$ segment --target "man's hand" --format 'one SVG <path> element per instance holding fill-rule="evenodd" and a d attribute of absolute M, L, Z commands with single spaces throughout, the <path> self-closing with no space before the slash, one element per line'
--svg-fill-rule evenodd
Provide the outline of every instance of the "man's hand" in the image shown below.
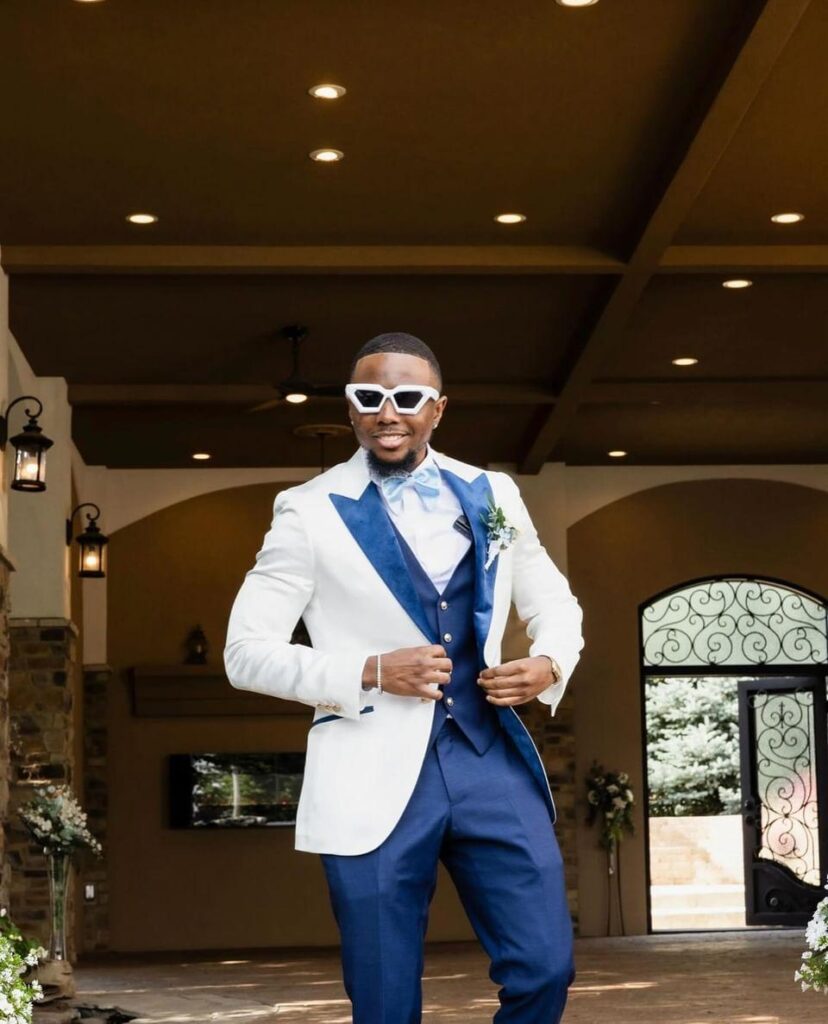
<path fill-rule="evenodd" d="M 482 670 L 477 681 L 486 691 L 486 699 L 494 705 L 509 706 L 528 702 L 553 683 L 556 678 L 550 658 L 543 655 L 516 660 Z"/>
<path fill-rule="evenodd" d="M 419 697 L 423 700 L 441 700 L 444 694 L 432 684 L 437 683 L 443 685 L 450 683 L 452 663 L 442 645 L 431 645 L 393 650 L 381 653 L 381 679 L 383 691 L 403 696 Z M 376 686 L 376 656 L 371 656 L 366 660 L 362 680 L 364 689 Z"/>

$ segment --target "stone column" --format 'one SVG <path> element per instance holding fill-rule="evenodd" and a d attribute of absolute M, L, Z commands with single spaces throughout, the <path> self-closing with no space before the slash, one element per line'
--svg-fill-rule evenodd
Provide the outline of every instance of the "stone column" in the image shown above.
<path fill-rule="evenodd" d="M 72 680 L 76 654 L 77 627 L 65 618 L 10 618 L 9 696 L 12 764 L 7 825 L 7 860 L 11 867 L 10 915 L 25 935 L 47 946 L 49 937 L 49 892 L 46 860 L 41 848 L 32 840 L 19 821 L 16 808 L 30 799 L 37 785 L 49 783 L 72 785 L 74 776 L 73 753 Z M 67 956 L 70 961 L 76 960 L 73 887 L 70 882 L 67 910 Z"/>
<path fill-rule="evenodd" d="M 108 692 L 113 672 L 109 665 L 84 665 L 84 785 L 83 804 L 86 811 L 90 830 L 103 847 L 103 854 L 100 858 L 85 850 L 79 863 L 83 864 L 84 883 L 93 883 L 95 887 L 94 899 L 84 903 L 83 918 L 83 952 L 105 951 L 110 947 L 107 824 L 108 799 L 107 780 L 107 755 L 108 749 L 107 712 Z"/>

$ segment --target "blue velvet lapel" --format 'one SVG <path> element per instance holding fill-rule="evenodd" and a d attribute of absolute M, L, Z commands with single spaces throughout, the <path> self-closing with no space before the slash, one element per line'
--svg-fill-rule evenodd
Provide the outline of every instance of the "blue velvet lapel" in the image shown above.
<path fill-rule="evenodd" d="M 488 548 L 487 529 L 481 517 L 487 513 L 489 499 L 494 500 L 488 478 L 484 472 L 470 482 L 441 466 L 440 472 L 458 498 L 472 530 L 475 549 L 476 576 L 474 622 L 479 655 L 482 665 L 484 648 L 488 635 L 492 616 L 494 585 L 500 557 L 495 558 L 489 569 L 485 569 Z"/>
<path fill-rule="evenodd" d="M 354 538 L 374 568 L 397 600 L 431 643 L 437 642 L 408 570 L 400 546 L 376 485 L 370 480 L 359 499 L 353 499 L 341 494 L 331 493 L 329 497 Z"/>

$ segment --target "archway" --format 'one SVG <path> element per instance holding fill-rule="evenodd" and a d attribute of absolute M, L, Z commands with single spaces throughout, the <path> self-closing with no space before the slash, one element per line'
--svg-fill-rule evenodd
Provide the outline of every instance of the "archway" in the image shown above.
<path fill-rule="evenodd" d="M 828 740 L 826 736 L 826 666 L 828 662 L 828 608 L 821 596 L 777 579 L 732 575 L 691 580 L 653 597 L 639 606 L 643 722 L 648 920 L 650 930 L 733 927 L 749 924 L 802 924 L 822 895 L 821 881 L 828 867 Z"/>

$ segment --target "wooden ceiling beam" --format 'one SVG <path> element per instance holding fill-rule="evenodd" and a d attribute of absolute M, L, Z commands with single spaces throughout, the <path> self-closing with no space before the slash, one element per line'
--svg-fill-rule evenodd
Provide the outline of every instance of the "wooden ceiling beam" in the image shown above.
<path fill-rule="evenodd" d="M 736 404 L 828 401 L 828 378 L 699 378 L 691 379 L 597 379 L 591 383 L 583 404 L 645 405 L 654 402 L 665 405 L 710 404 Z M 274 398 L 274 389 L 267 385 L 170 385 L 69 384 L 68 399 L 72 406 L 103 406 L 178 405 L 250 407 Z M 480 406 L 493 405 L 554 405 L 557 396 L 551 390 L 518 385 L 449 382 L 446 389 L 451 404 Z M 342 396 L 317 396 L 312 401 L 330 404 L 343 402 Z"/>
<path fill-rule="evenodd" d="M 0 262 L 7 274 L 246 274 L 498 274 L 620 274 L 624 268 L 623 262 L 598 250 L 580 246 L 471 245 L 349 246 L 192 246 L 161 245 L 35 246 L 7 245 L 0 252 Z"/>
<path fill-rule="evenodd" d="M 658 270 L 659 274 L 684 273 L 822 273 L 828 272 L 828 246 L 812 244 L 796 245 L 785 244 L 781 245 L 678 245 L 668 247 L 661 259 Z"/>
<path fill-rule="evenodd" d="M 182 384 L 140 385 L 82 384 L 68 385 L 68 401 L 74 406 L 133 405 L 207 405 L 250 406 L 275 398 L 275 388 L 266 385 L 198 385 Z M 504 384 L 457 383 L 446 388 L 450 403 L 468 405 L 540 405 L 554 403 L 555 394 L 541 388 Z M 344 404 L 344 391 L 342 395 L 314 396 L 313 402 Z"/>
<path fill-rule="evenodd" d="M 699 378 L 683 381 L 672 379 L 651 379 L 595 380 L 590 387 L 583 404 L 642 405 L 656 403 L 666 406 L 685 405 L 738 405 L 768 403 L 776 407 L 784 403 L 828 403 L 828 378 L 790 378 Z"/>
<path fill-rule="evenodd" d="M 623 274 L 619 277 L 604 306 L 582 337 L 557 401 L 530 442 L 519 467 L 521 473 L 537 473 L 570 427 L 593 379 L 613 347 L 617 345 L 623 329 L 674 236 L 726 149 L 808 6 L 811 0 L 765 0 L 741 39 L 724 55 L 716 68 L 717 87 L 711 100 L 707 98 L 688 143 L 681 147 L 667 182 L 639 234 Z"/>

